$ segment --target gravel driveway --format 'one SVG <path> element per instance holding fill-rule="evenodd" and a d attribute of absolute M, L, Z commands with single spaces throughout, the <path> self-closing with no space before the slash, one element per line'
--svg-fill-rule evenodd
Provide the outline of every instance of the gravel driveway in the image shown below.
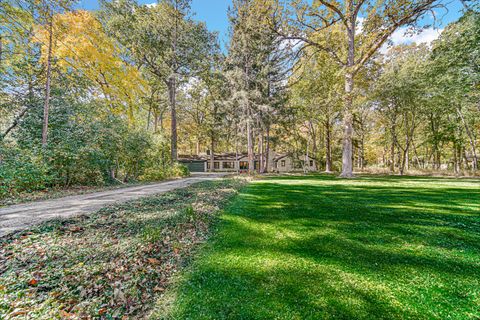
<path fill-rule="evenodd" d="M 188 178 L 147 185 L 130 187 L 106 191 L 73 196 L 10 206 L 4 208 L 0 208 L 0 237 L 4 236 L 15 231 L 21 230 L 51 219 L 60 218 L 66 218 L 78 215 L 92 213 L 110 204 L 124 202 L 155 194 L 164 193 L 176 189 L 186 187 L 196 182 L 220 179 L 226 175 L 221 173 L 213 174 L 207 174 L 195 174 Z"/>

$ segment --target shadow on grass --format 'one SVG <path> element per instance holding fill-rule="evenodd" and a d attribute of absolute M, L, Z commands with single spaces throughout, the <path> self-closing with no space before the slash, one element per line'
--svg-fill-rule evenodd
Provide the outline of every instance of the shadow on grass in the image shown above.
<path fill-rule="evenodd" d="M 180 319 L 389 319 L 423 319 L 442 318 L 463 319 L 480 315 L 480 188 L 475 188 L 475 180 L 460 180 L 424 177 L 363 177 L 352 180 L 342 180 L 327 175 L 321 176 L 277 177 L 252 184 L 232 205 L 225 216 L 219 233 L 212 244 L 198 260 L 179 287 L 179 297 L 170 317 Z"/>

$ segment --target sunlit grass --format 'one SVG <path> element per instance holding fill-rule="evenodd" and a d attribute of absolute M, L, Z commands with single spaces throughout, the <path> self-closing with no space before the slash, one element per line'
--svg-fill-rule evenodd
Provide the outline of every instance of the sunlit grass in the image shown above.
<path fill-rule="evenodd" d="M 208 245 L 189 271 L 183 274 L 179 281 L 176 300 L 167 317 L 179 319 L 466 319 L 479 319 L 480 312 L 480 181 L 433 178 L 368 176 L 350 180 L 343 180 L 328 176 L 270 178 L 254 182 L 239 195 L 223 216 L 217 235 Z M 154 316 L 158 318 L 165 317 L 163 309 Z"/>

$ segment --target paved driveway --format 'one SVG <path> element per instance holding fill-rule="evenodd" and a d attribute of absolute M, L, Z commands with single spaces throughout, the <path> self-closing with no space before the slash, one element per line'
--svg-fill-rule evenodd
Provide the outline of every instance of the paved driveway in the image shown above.
<path fill-rule="evenodd" d="M 209 180 L 214 180 L 223 178 L 225 174 L 195 174 L 188 178 L 148 185 L 129 187 L 114 190 L 78 195 L 55 199 L 16 205 L 0 208 L 0 237 L 12 232 L 30 227 L 44 221 L 56 218 L 66 218 L 78 215 L 92 213 L 110 204 L 128 201 L 155 194 L 167 192 L 179 188 L 183 188 L 197 182 Z"/>

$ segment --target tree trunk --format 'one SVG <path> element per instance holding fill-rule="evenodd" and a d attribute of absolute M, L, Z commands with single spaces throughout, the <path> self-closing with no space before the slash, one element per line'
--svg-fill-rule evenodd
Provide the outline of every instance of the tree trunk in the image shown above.
<path fill-rule="evenodd" d="M 1 34 L 0 35 L 0 65 L 1 67 L 3 56 L 3 38 Z"/>
<path fill-rule="evenodd" d="M 454 172 L 455 176 L 459 176 L 460 170 L 459 165 L 458 152 L 458 148 L 456 143 L 454 143 L 453 146 L 454 164 Z"/>
<path fill-rule="evenodd" d="M 331 131 L 330 120 L 328 117 L 325 123 L 325 145 L 326 165 L 325 171 L 326 173 L 330 173 L 332 172 L 332 168 L 331 147 Z"/>
<path fill-rule="evenodd" d="M 169 96 L 171 108 L 171 158 L 172 162 L 176 162 L 178 157 L 177 144 L 177 129 L 176 106 L 176 77 L 174 74 L 169 80 Z"/>
<path fill-rule="evenodd" d="M 151 105 L 148 110 L 147 122 L 146 129 L 148 131 L 150 127 L 151 117 L 151 108 L 152 110 Z"/>
<path fill-rule="evenodd" d="M 263 174 L 264 173 L 268 173 L 270 170 L 269 166 L 270 144 L 270 129 L 269 125 L 267 125 L 266 132 L 266 141 L 265 160 L 265 165 Z"/>
<path fill-rule="evenodd" d="M 213 136 L 211 136 L 210 153 L 210 172 L 214 172 L 214 155 L 215 141 Z"/>
<path fill-rule="evenodd" d="M 469 126 L 468 125 L 460 108 L 458 106 L 457 108 L 457 112 L 459 115 L 461 119 L 468 137 L 469 137 L 469 141 L 473 158 L 473 159 L 472 167 L 475 172 L 478 168 L 478 159 L 476 149 L 476 145 L 475 140 Z"/>
<path fill-rule="evenodd" d="M 264 172 L 264 150 L 263 146 L 264 142 L 264 138 L 263 133 L 260 133 L 259 138 L 258 152 L 259 154 L 259 172 L 262 173 Z"/>
<path fill-rule="evenodd" d="M 395 172 L 395 144 L 396 140 L 395 136 L 396 136 L 395 130 L 395 126 L 393 124 L 391 127 L 391 131 L 392 139 L 390 149 L 390 154 L 391 158 L 390 163 L 390 172 L 393 173 Z"/>
<path fill-rule="evenodd" d="M 347 25 L 348 43 L 347 63 L 345 73 L 345 100 L 343 122 L 343 143 L 342 166 L 342 170 L 341 177 L 345 178 L 349 178 L 353 177 L 353 146 L 352 142 L 353 132 L 353 101 L 354 79 L 354 73 L 353 69 L 355 64 L 355 42 L 356 16 L 353 12 L 353 1 L 351 1 L 346 3 L 350 7 L 346 10 L 352 15 L 348 19 Z"/>
<path fill-rule="evenodd" d="M 52 51 L 53 35 L 53 22 L 51 17 L 48 25 L 49 31 L 47 62 L 46 79 L 45 94 L 44 113 L 43 117 L 42 140 L 42 145 L 45 149 L 46 145 L 47 147 L 48 135 L 49 111 L 50 103 L 51 66 Z"/>
<path fill-rule="evenodd" d="M 345 92 L 346 96 L 345 101 L 345 107 L 343 121 L 343 127 L 344 131 L 343 136 L 343 143 L 342 166 L 342 170 L 341 177 L 345 178 L 349 178 L 353 177 L 353 146 L 352 142 L 353 130 L 353 116 L 352 112 L 353 102 L 353 87 L 354 83 L 353 79 L 353 75 L 351 72 L 347 72 L 345 80 Z"/>
<path fill-rule="evenodd" d="M 247 145 L 248 159 L 249 165 L 248 172 L 253 175 L 254 169 L 254 155 L 253 136 L 253 132 L 251 126 L 250 112 L 248 110 L 247 112 L 248 116 L 247 121 Z"/>

